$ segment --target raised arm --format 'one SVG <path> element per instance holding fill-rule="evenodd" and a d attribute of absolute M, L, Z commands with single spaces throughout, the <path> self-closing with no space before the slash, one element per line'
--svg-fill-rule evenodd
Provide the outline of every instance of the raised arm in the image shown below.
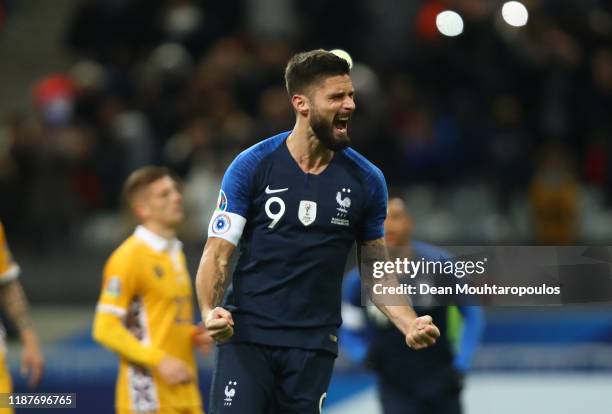
<path fill-rule="evenodd" d="M 229 277 L 229 264 L 235 245 L 222 238 L 214 237 L 209 237 L 207 241 L 201 258 L 196 277 L 196 290 L 204 323 L 211 336 L 218 341 L 223 341 L 232 336 L 234 323 L 230 312 L 220 307 L 223 296 Z"/>
<path fill-rule="evenodd" d="M 233 335 L 233 327 L 234 323 L 230 312 L 220 307 L 224 292 L 229 280 L 229 264 L 232 254 L 240 240 L 245 226 L 251 199 L 250 198 L 254 172 L 260 159 L 256 151 L 246 150 L 239 155 L 229 166 L 223 178 L 217 204 L 210 221 L 208 229 L 208 238 L 202 256 L 196 276 L 196 290 L 205 327 L 213 338 L 217 341 L 224 341 Z"/>
<path fill-rule="evenodd" d="M 388 305 L 379 295 L 369 295 L 374 303 L 380 311 L 384 313 L 395 326 L 404 334 L 407 345 L 414 350 L 425 348 L 434 344 L 440 335 L 440 331 L 434 324 L 431 316 L 427 315 L 418 317 L 406 297 L 406 303 L 398 305 Z M 389 257 L 386 246 L 385 239 L 381 238 L 360 242 L 358 244 L 358 255 L 360 259 L 363 258 L 363 249 L 368 249 L 368 260 L 377 261 L 388 261 Z M 386 286 L 399 286 L 399 282 L 395 274 L 387 274 L 379 281 Z M 371 286 L 364 279 L 362 286 Z M 367 276 L 362 274 L 362 279 Z"/>

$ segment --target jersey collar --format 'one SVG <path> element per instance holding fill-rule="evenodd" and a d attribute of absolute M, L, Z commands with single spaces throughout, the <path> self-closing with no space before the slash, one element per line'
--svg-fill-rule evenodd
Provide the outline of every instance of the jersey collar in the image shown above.
<path fill-rule="evenodd" d="M 182 243 L 176 238 L 171 239 L 167 239 L 156 234 L 142 225 L 138 225 L 134 231 L 134 235 L 144 242 L 155 251 L 160 252 L 166 251 L 167 252 L 173 252 L 179 251 L 182 247 Z"/>

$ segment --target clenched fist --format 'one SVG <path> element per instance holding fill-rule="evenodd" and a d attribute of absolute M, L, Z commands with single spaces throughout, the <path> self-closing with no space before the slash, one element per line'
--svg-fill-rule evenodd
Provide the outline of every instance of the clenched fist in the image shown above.
<path fill-rule="evenodd" d="M 440 335 L 440 331 L 433 323 L 432 317 L 428 315 L 414 318 L 409 327 L 408 332 L 406 335 L 406 344 L 412 349 L 417 350 L 425 348 L 435 344 L 436 340 Z"/>
<path fill-rule="evenodd" d="M 219 342 L 227 341 L 233 334 L 233 330 L 234 322 L 231 313 L 225 309 L 220 307 L 216 307 L 205 316 L 204 321 L 205 328 L 213 339 Z"/>

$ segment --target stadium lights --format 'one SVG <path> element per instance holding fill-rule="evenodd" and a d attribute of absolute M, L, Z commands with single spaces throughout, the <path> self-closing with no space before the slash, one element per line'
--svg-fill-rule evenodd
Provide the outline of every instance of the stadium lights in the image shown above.
<path fill-rule="evenodd" d="M 437 28 L 442 35 L 450 37 L 455 37 L 463 33 L 464 24 L 461 16 L 457 12 L 446 10 L 439 13 L 436 18 L 436 24 Z"/>
<path fill-rule="evenodd" d="M 526 25 L 528 20 L 528 11 L 526 7 L 521 2 L 517 1 L 508 1 L 503 5 L 502 10 L 502 16 L 504 21 L 509 25 L 515 27 L 521 27 Z"/>

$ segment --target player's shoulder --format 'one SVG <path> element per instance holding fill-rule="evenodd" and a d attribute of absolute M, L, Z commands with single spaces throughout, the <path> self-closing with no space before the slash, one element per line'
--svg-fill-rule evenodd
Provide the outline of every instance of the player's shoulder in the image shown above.
<path fill-rule="evenodd" d="M 384 178 L 382 171 L 376 165 L 354 149 L 352 148 L 347 148 L 341 151 L 341 153 L 350 163 L 356 169 L 367 177 L 372 176 L 380 177 Z"/>
<path fill-rule="evenodd" d="M 107 261 L 107 266 L 114 267 L 129 267 L 133 263 L 141 260 L 147 249 L 147 247 L 139 238 L 134 235 L 131 235 L 120 244 L 111 254 Z"/>
<path fill-rule="evenodd" d="M 234 164 L 246 165 L 250 167 L 262 161 L 262 160 L 276 151 L 279 147 L 287 138 L 291 131 L 286 131 L 264 139 L 241 152 L 234 160 Z"/>
<path fill-rule="evenodd" d="M 384 175 L 381 170 L 364 156 L 354 149 L 352 148 L 347 148 L 341 151 L 342 156 L 346 158 L 351 165 L 367 180 L 379 180 L 384 182 Z"/>
<path fill-rule="evenodd" d="M 267 158 L 276 151 L 285 140 L 290 132 L 285 132 L 263 140 L 241 152 L 232 162 L 227 169 L 222 182 L 222 193 L 219 197 L 231 197 L 236 201 L 236 195 L 242 193 L 243 197 L 248 194 L 244 191 L 253 185 L 254 178 Z M 247 205 L 242 206 L 246 211 Z"/>

